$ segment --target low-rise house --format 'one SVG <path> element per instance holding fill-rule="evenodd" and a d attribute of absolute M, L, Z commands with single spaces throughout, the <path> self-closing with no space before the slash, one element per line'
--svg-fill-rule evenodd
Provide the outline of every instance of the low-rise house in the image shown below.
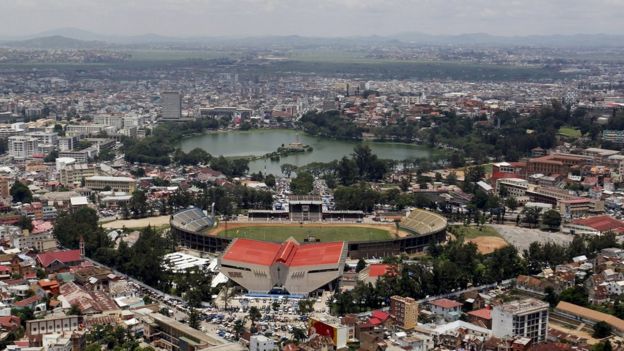
<path fill-rule="evenodd" d="M 83 262 L 83 258 L 81 254 L 80 250 L 66 250 L 62 251 L 57 251 L 47 252 L 42 254 L 38 254 L 36 257 L 37 264 L 44 268 L 48 272 L 54 272 L 65 271 L 69 269 L 69 267 L 76 266 Z"/>
<path fill-rule="evenodd" d="M 448 321 L 453 321 L 458 320 L 461 315 L 461 309 L 463 305 L 456 301 L 444 298 L 429 302 L 429 307 L 431 312 L 439 316 Z"/>

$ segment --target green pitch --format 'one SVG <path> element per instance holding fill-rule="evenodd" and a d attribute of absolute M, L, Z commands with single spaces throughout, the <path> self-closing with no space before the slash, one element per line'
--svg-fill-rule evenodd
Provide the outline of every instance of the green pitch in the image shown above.
<path fill-rule="evenodd" d="M 353 227 L 321 226 L 317 227 L 309 226 L 298 227 L 294 226 L 254 226 L 250 227 L 240 227 L 221 232 L 219 235 L 227 237 L 245 238 L 268 241 L 281 242 L 293 236 L 297 241 L 302 242 L 308 237 L 313 236 L 323 242 L 340 241 L 363 241 L 386 240 L 391 239 L 392 235 L 387 230 L 364 227 Z"/>

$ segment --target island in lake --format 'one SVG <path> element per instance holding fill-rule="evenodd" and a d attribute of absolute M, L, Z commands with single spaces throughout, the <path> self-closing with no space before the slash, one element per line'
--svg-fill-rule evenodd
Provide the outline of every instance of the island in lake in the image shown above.
<path fill-rule="evenodd" d="M 272 160 L 270 161 L 279 161 L 281 157 L 284 157 L 295 153 L 310 152 L 314 150 L 311 145 L 304 144 L 299 141 L 299 136 L 297 133 L 296 141 L 292 142 L 287 145 L 283 144 L 277 148 L 277 151 L 264 155 Z"/>

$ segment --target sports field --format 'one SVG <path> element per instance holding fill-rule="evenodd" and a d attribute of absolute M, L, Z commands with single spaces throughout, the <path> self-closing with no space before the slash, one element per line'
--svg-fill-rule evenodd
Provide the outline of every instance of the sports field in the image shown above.
<path fill-rule="evenodd" d="M 580 130 L 575 128 L 566 126 L 563 126 L 559 129 L 558 134 L 567 137 L 574 138 L 578 138 L 582 136 L 582 134 Z"/>
<path fill-rule="evenodd" d="M 488 254 L 493 252 L 508 245 L 508 243 L 504 240 L 496 229 L 490 226 L 484 226 L 480 228 L 473 226 L 453 226 L 449 228 L 452 233 L 458 237 L 462 237 L 465 242 L 471 242 L 477 245 L 478 251 L 482 254 Z"/>
<path fill-rule="evenodd" d="M 301 242 L 308 237 L 312 236 L 323 242 L 340 241 L 360 241 L 383 240 L 392 239 L 393 235 L 385 228 L 372 228 L 369 226 L 331 226 L 325 225 L 313 226 L 309 225 L 303 226 L 294 226 L 242 226 L 220 231 L 217 235 L 228 237 L 237 237 L 261 240 L 280 242 L 292 237 Z"/>

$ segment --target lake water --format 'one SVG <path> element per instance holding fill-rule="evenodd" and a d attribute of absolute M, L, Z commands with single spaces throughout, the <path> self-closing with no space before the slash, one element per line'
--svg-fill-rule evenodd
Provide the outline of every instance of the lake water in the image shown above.
<path fill-rule="evenodd" d="M 327 162 L 341 158 L 352 153 L 355 145 L 362 143 L 369 145 L 374 153 L 380 158 L 385 159 L 400 160 L 427 157 L 432 153 L 428 147 L 412 144 L 381 142 L 363 142 L 340 140 L 311 136 L 299 131 L 280 129 L 260 129 L 262 130 L 242 131 L 216 132 L 190 137 L 182 141 L 180 147 L 186 152 L 198 147 L 215 156 L 222 155 L 226 157 L 255 156 L 260 156 L 277 150 L 279 146 L 296 141 L 297 137 L 301 143 L 313 146 L 313 152 L 298 153 L 283 157 L 278 161 L 273 161 L 266 159 L 251 161 L 249 165 L 250 172 L 260 171 L 277 175 L 281 175 L 280 164 L 287 163 L 301 166 L 314 162 Z"/>

